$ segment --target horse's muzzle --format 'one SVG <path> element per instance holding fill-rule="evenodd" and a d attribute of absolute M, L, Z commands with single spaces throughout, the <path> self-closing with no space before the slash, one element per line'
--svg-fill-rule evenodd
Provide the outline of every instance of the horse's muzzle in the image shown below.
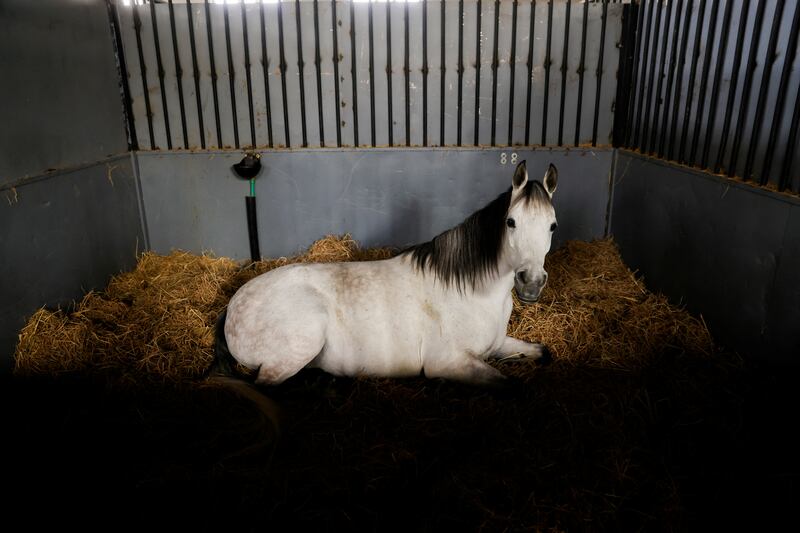
<path fill-rule="evenodd" d="M 515 292 L 518 298 L 522 303 L 529 304 L 536 303 L 539 299 L 544 285 L 536 285 L 532 284 L 524 285 L 515 284 Z"/>

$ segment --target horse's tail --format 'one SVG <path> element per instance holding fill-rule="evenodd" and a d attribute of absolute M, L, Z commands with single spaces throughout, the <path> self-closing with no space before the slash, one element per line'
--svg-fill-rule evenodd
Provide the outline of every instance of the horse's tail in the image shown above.
<path fill-rule="evenodd" d="M 273 425 L 277 435 L 279 426 L 280 411 L 277 405 L 269 398 L 263 394 L 250 382 L 236 375 L 236 361 L 229 350 L 225 336 L 224 329 L 227 313 L 227 308 L 219 316 L 216 322 L 215 333 L 214 360 L 206 373 L 207 382 L 218 384 L 231 390 L 239 396 L 253 402 L 256 406 Z"/>

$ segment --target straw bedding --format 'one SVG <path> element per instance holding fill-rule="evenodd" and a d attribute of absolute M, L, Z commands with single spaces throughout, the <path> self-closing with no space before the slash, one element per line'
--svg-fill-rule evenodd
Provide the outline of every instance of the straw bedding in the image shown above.
<path fill-rule="evenodd" d="M 548 344 L 556 361 L 545 368 L 523 360 L 496 363 L 505 374 L 519 378 L 508 390 L 488 391 L 433 379 L 343 379 L 307 369 L 278 387 L 263 390 L 283 408 L 282 435 L 269 470 L 264 469 L 273 451 L 236 454 L 235 469 L 228 459 L 181 473 L 181 483 L 213 484 L 214 489 L 196 491 L 197 510 L 218 506 L 219 483 L 232 490 L 238 524 L 247 529 L 282 523 L 326 529 L 465 529 L 557 531 L 573 530 L 682 530 L 698 524 L 697 508 L 714 513 L 706 498 L 710 493 L 729 503 L 738 474 L 721 448 L 737 454 L 734 442 L 741 429 L 741 360 L 715 348 L 703 321 L 668 303 L 663 296 L 650 293 L 622 261 L 613 240 L 570 242 L 547 256 L 549 282 L 538 305 L 515 306 L 508 330 L 514 337 Z M 349 236 L 324 238 L 301 255 L 242 266 L 228 259 L 175 252 L 167 256 L 143 253 L 135 270 L 113 278 L 104 292 L 88 294 L 70 310 L 38 310 L 21 331 L 16 356 L 16 376 L 90 376 L 116 395 L 135 395 L 156 420 L 171 428 L 175 414 L 158 419 L 156 404 L 179 390 L 181 395 L 206 395 L 198 404 L 257 418 L 253 410 L 226 408 L 237 399 L 208 401 L 201 378 L 213 360 L 213 322 L 237 288 L 253 276 L 291 262 L 373 260 L 392 256 L 393 249 L 362 250 Z M 169 447 L 168 429 L 160 428 L 159 445 Z M 216 437 L 207 435 L 197 441 L 215 449 Z"/>

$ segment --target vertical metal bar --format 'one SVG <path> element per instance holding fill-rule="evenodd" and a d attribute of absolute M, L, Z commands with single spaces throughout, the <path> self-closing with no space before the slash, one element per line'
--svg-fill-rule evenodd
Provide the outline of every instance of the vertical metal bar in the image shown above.
<path fill-rule="evenodd" d="M 792 166 L 796 147 L 798 132 L 798 126 L 800 126 L 800 87 L 795 98 L 794 108 L 785 150 L 778 190 L 783 191 L 791 186 L 791 176 L 790 171 Z M 800 192 L 799 190 L 793 192 Z"/>
<path fill-rule="evenodd" d="M 463 87 L 463 75 L 464 71 L 463 54 L 463 37 L 464 15 L 464 9 L 463 0 L 459 0 L 459 16 L 458 57 L 458 105 L 457 128 L 457 146 L 462 146 L 462 125 Z"/>
<path fill-rule="evenodd" d="M 513 117 L 514 107 L 516 51 L 517 17 L 518 1 L 514 0 L 512 6 L 512 23 L 511 46 L 509 62 L 510 68 L 509 110 L 508 140 L 507 141 L 508 146 L 513 146 L 513 141 L 512 137 L 513 135 L 514 115 Z"/>
<path fill-rule="evenodd" d="M 577 102 L 575 131 L 574 140 L 574 144 L 577 148 L 579 144 L 580 138 L 580 130 L 582 106 L 585 63 L 586 39 L 587 31 L 588 9 L 589 3 L 584 1 L 583 12 L 581 46 L 581 52 L 578 69 L 579 79 Z"/>
<path fill-rule="evenodd" d="M 223 4 L 224 23 L 225 35 L 226 39 L 227 57 L 230 93 L 230 97 L 232 108 L 232 118 L 234 137 L 234 145 L 236 149 L 240 148 L 238 129 L 238 118 L 235 94 L 235 73 L 233 65 L 231 39 L 229 25 L 229 13 L 228 4 Z"/>
<path fill-rule="evenodd" d="M 445 31 L 445 0 L 441 0 L 440 9 L 440 22 L 441 30 L 440 44 L 441 48 L 440 53 L 440 76 L 441 74 L 440 84 L 440 146 L 445 146 L 445 90 L 446 86 L 445 79 L 446 70 L 445 63 L 446 57 L 445 52 L 446 48 Z"/>
<path fill-rule="evenodd" d="M 639 68 L 645 69 L 641 59 L 642 36 L 644 29 L 645 0 L 641 0 L 641 5 L 638 6 L 638 19 L 635 30 L 636 32 L 636 43 L 634 53 L 633 65 L 631 76 L 631 83 L 630 85 L 632 93 L 629 97 L 630 98 L 627 115 L 626 124 L 627 131 L 623 144 L 626 146 L 630 146 L 632 142 L 634 129 L 633 124 L 634 119 L 635 97 L 635 90 L 639 82 L 638 75 Z"/>
<path fill-rule="evenodd" d="M 357 91 L 358 81 L 356 55 L 357 57 L 356 46 L 356 38 L 355 21 L 354 4 L 351 0 L 350 5 L 350 20 L 351 58 L 351 71 L 353 102 L 353 119 L 354 145 L 359 147 L 358 130 L 358 108 Z"/>
<path fill-rule="evenodd" d="M 320 40 L 319 25 L 318 0 L 314 0 L 313 4 L 314 26 L 315 48 L 315 60 L 314 58 L 316 73 L 317 94 L 318 114 L 319 131 L 320 139 L 320 146 L 325 146 L 322 93 L 321 74 L 321 67 Z"/>
<path fill-rule="evenodd" d="M 602 86 L 605 38 L 607 22 L 607 14 L 608 0 L 603 0 L 602 13 L 601 34 L 601 38 L 598 63 L 597 72 L 597 83 L 595 100 L 593 129 L 592 140 L 592 146 L 596 146 L 598 133 L 599 110 Z"/>
<path fill-rule="evenodd" d="M 480 105 L 480 89 L 481 51 L 481 33 L 482 11 L 482 4 L 481 0 L 477 0 L 477 14 L 476 23 L 477 27 L 476 34 L 476 78 L 474 116 L 474 145 L 479 147 L 479 127 Z"/>
<path fill-rule="evenodd" d="M 497 81 L 498 59 L 498 41 L 499 19 L 499 12 L 500 4 L 499 0 L 495 0 L 494 7 L 494 25 L 493 48 L 492 73 L 493 84 L 492 95 L 491 136 L 490 141 L 492 146 L 496 146 L 496 121 L 497 99 Z"/>
<path fill-rule="evenodd" d="M 409 7 L 407 1 L 404 5 L 404 64 L 405 86 L 405 132 L 406 146 L 410 146 L 411 142 L 410 135 L 410 73 L 409 50 Z"/>
<path fill-rule="evenodd" d="M 252 89 L 252 78 L 250 68 L 251 68 L 249 47 L 249 43 L 247 27 L 247 18 L 244 0 L 241 0 L 240 7 L 242 19 L 243 42 L 245 61 L 246 84 L 248 101 L 249 119 L 251 141 L 250 146 L 254 149 L 256 145 L 255 122 Z"/>
<path fill-rule="evenodd" d="M 279 0 L 277 7 L 277 13 L 279 37 L 279 67 L 281 75 L 282 102 L 284 121 L 285 147 L 291 147 L 289 128 L 288 107 L 287 97 L 286 78 L 287 65 L 285 58 L 285 47 L 283 27 L 283 12 L 282 7 L 283 3 Z"/>
<path fill-rule="evenodd" d="M 161 96 L 164 119 L 164 125 L 166 133 L 167 145 L 168 149 L 172 150 L 172 144 L 168 109 L 164 83 L 165 73 L 162 62 L 158 32 L 157 20 L 155 13 L 154 0 L 150 0 L 150 10 L 156 56 Z"/>
<path fill-rule="evenodd" d="M 649 10 L 646 16 L 647 21 L 644 36 L 644 46 L 641 57 L 641 81 L 638 83 L 639 89 L 637 100 L 637 108 L 633 138 L 630 144 L 631 148 L 640 148 L 640 136 L 642 125 L 642 113 L 644 109 L 645 94 L 644 93 L 648 70 L 652 69 L 652 58 L 648 59 L 654 15 L 655 11 L 654 3 L 659 0 L 651 0 L 649 3 Z M 642 7 L 643 12 L 646 7 Z"/>
<path fill-rule="evenodd" d="M 709 29 L 706 38 L 707 45 L 705 50 L 702 75 L 698 97 L 698 104 L 691 147 L 688 162 L 689 166 L 694 166 L 699 142 L 702 123 L 702 117 L 704 113 L 706 100 L 706 93 L 710 71 L 713 43 L 716 39 L 716 28 L 718 15 L 719 1 L 713 3 L 710 14 Z"/>
<path fill-rule="evenodd" d="M 306 110 L 305 99 L 305 79 L 304 70 L 305 66 L 302 43 L 302 30 L 300 6 L 300 0 L 295 0 L 295 17 L 297 38 L 297 42 L 299 85 L 301 118 L 302 147 L 308 147 L 307 136 Z"/>
<path fill-rule="evenodd" d="M 684 114 L 681 138 L 679 145 L 677 158 L 678 162 L 685 162 L 684 153 L 685 144 L 687 140 L 693 100 L 693 88 L 695 83 L 698 60 L 701 52 L 700 46 L 702 31 L 702 25 L 705 13 L 706 0 L 700 0 L 700 4 L 695 29 L 695 37 L 693 45 L 693 55 L 688 84 L 687 89 L 686 108 Z"/>
<path fill-rule="evenodd" d="M 114 39 L 113 43 L 118 66 L 118 74 L 122 91 L 121 95 L 123 102 L 124 121 L 128 137 L 128 150 L 138 150 L 138 141 L 133 116 L 127 69 L 119 20 L 116 3 L 111 0 L 106 0 L 106 5 L 110 23 Z"/>
<path fill-rule="evenodd" d="M 209 0 L 204 0 L 206 19 L 207 37 L 208 41 L 210 66 L 212 81 L 212 91 L 214 108 L 216 132 L 217 136 L 217 148 L 223 148 L 218 97 L 218 90 L 217 85 L 218 77 L 215 65 L 212 25 L 209 4 Z"/>
<path fill-rule="evenodd" d="M 386 28 L 387 64 L 386 68 L 387 82 L 387 97 L 388 119 L 388 134 L 389 146 L 393 146 L 393 96 L 392 72 L 391 19 L 391 6 L 389 2 L 386 3 Z"/>
<path fill-rule="evenodd" d="M 613 123 L 611 139 L 612 146 L 616 147 L 623 146 L 630 130 L 630 125 L 627 121 L 632 102 L 631 97 L 633 86 L 631 82 L 635 66 L 634 57 L 636 45 L 636 20 L 639 6 L 636 2 L 623 6 L 621 22 L 621 36 L 618 44 L 619 52 L 619 64 L 617 74 L 617 80 L 613 110 Z"/>
<path fill-rule="evenodd" d="M 184 148 L 189 148 L 183 92 L 182 79 L 183 72 L 180 61 L 178 48 L 176 27 L 175 22 L 173 0 L 168 0 L 168 7 L 173 51 L 176 71 L 176 79 L 178 88 L 179 104 Z"/>
<path fill-rule="evenodd" d="M 655 105 L 653 119 L 653 124 L 648 152 L 650 154 L 654 153 L 659 133 L 659 120 L 661 115 L 662 105 L 662 86 L 665 75 L 667 50 L 668 49 L 673 8 L 676 2 L 672 1 L 667 5 L 667 14 L 664 25 L 664 38 L 661 47 L 661 56 L 659 70 L 659 75 L 655 97 Z M 673 32 L 677 35 L 677 23 L 673 28 Z M 667 108 L 665 105 L 663 108 L 666 113 Z M 671 61 L 674 61 L 674 56 L 671 56 Z M 669 90 L 667 90 L 667 97 L 668 99 Z M 672 40 L 676 43 L 676 38 Z M 666 116 L 664 122 L 666 124 Z"/>
<path fill-rule="evenodd" d="M 428 96 L 428 63 L 427 40 L 427 0 L 423 0 L 422 25 L 422 32 L 423 38 L 422 42 L 423 52 L 423 69 L 422 67 L 423 82 L 423 146 L 428 146 L 428 130 L 427 126 L 428 120 L 427 104 Z"/>
<path fill-rule="evenodd" d="M 560 104 L 559 115 L 558 138 L 557 142 L 558 146 L 563 146 L 563 128 L 566 93 L 566 81 L 568 66 L 569 38 L 569 27 L 571 15 L 571 0 L 566 0 L 566 6 L 564 40 L 564 44 L 562 56 L 561 73 L 561 85 Z"/>
<path fill-rule="evenodd" d="M 768 142 L 763 164 L 763 168 L 761 174 L 760 184 L 765 185 L 769 178 L 774 155 L 775 145 L 780 128 L 780 124 L 793 65 L 797 53 L 798 31 L 800 28 L 800 6 L 796 5 L 789 37 L 788 44 L 785 49 L 783 66 L 773 116 L 773 122 L 769 131 Z M 786 177 L 782 174 L 779 178 L 779 183 L 784 183 Z"/>
<path fill-rule="evenodd" d="M 530 120 L 532 100 L 532 78 L 533 56 L 533 46 L 535 38 L 535 14 L 536 0 L 531 0 L 531 9 L 529 21 L 528 55 L 527 62 L 527 75 L 526 108 L 525 131 L 525 146 L 530 145 Z"/>
<path fill-rule="evenodd" d="M 751 34 L 750 46 L 745 74 L 739 111 L 737 119 L 737 124 L 731 147 L 731 156 L 727 171 L 727 175 L 731 177 L 735 175 L 739 152 L 740 145 L 742 138 L 744 124 L 749 106 L 750 96 L 756 63 L 756 57 L 761 33 L 763 25 L 764 14 L 767 0 L 758 0 L 756 15 L 754 21 L 753 30 Z"/>
<path fill-rule="evenodd" d="M 373 19 L 373 3 L 369 1 L 368 8 L 368 32 L 369 52 L 370 108 L 371 143 L 374 148 L 376 145 L 376 133 L 375 110 L 374 70 L 374 42 Z"/>
<path fill-rule="evenodd" d="M 776 58 L 776 52 L 777 42 L 785 0 L 777 0 L 769 42 L 765 57 L 763 63 L 764 67 L 762 73 L 761 83 L 754 118 L 755 121 L 746 160 L 744 172 L 742 176 L 743 180 L 750 180 L 754 164 L 755 156 L 761 131 L 763 124 L 765 108 L 772 68 Z"/>
<path fill-rule="evenodd" d="M 333 53 L 334 81 L 335 103 L 334 107 L 335 111 L 337 148 L 342 146 L 341 137 L 341 115 L 340 110 L 341 104 L 339 70 L 340 55 L 338 47 L 338 22 L 336 4 L 337 6 L 337 0 L 331 0 L 332 10 Z"/>
<path fill-rule="evenodd" d="M 678 119 L 684 69 L 688 44 L 688 38 L 693 4 L 693 0 L 686 1 L 686 9 L 684 19 L 684 24 L 677 67 L 677 78 L 675 86 L 675 90 L 671 124 L 669 131 L 669 137 L 666 154 L 667 159 L 672 159 Z M 659 151 L 659 155 L 664 155 L 663 145 Z"/>
<path fill-rule="evenodd" d="M 742 62 L 742 54 L 745 32 L 751 1 L 749 0 L 744 0 L 740 13 L 739 20 L 739 27 L 733 59 L 733 66 L 730 81 L 723 126 L 721 130 L 720 144 L 718 148 L 717 157 L 713 169 L 716 174 L 720 172 L 727 143 L 728 135 L 731 122 L 733 107 L 736 95 L 736 89 L 738 82 L 738 77 Z"/>
<path fill-rule="evenodd" d="M 545 72 L 544 89 L 543 102 L 542 125 L 542 138 L 541 145 L 547 145 L 546 135 L 547 131 L 548 102 L 551 59 L 552 26 L 553 12 L 553 0 L 548 0 L 548 11 L 547 34 L 545 60 Z"/>
<path fill-rule="evenodd" d="M 193 23 L 191 0 L 187 0 L 186 5 L 189 34 L 189 39 L 191 51 L 196 102 L 201 148 L 206 149 L 204 125 L 199 78 L 200 78 L 197 58 L 195 37 Z"/>
<path fill-rule="evenodd" d="M 655 75 L 658 68 L 658 60 L 657 62 L 659 43 L 659 39 L 663 10 L 663 2 L 658 0 L 657 5 L 655 23 L 653 33 L 653 47 L 651 59 L 652 65 L 649 73 L 648 92 L 643 120 L 642 135 L 641 142 L 639 147 L 642 152 L 646 152 L 648 148 L 648 143 L 650 130 L 651 114 L 653 103 L 655 84 Z M 659 96 L 657 92 L 654 96 L 657 100 Z M 659 74 L 659 83 L 661 78 Z"/>
<path fill-rule="evenodd" d="M 264 12 L 264 5 L 262 1 L 259 8 L 260 20 L 261 51 L 262 55 L 261 62 L 264 79 L 264 84 L 267 120 L 268 146 L 273 149 L 272 113 L 269 80 L 269 60 L 266 41 L 266 30 Z"/>
<path fill-rule="evenodd" d="M 717 104 L 720 90 L 720 86 L 729 36 L 729 32 L 732 10 L 732 2 L 727 2 L 725 8 L 723 15 L 723 24 L 719 41 L 714 79 L 712 86 L 711 99 L 707 124 L 705 140 L 701 157 L 700 166 L 707 169 L 708 163 L 708 157 L 714 131 L 713 127 L 716 117 Z M 729 85 L 729 92 L 735 92 L 735 85 Z"/>

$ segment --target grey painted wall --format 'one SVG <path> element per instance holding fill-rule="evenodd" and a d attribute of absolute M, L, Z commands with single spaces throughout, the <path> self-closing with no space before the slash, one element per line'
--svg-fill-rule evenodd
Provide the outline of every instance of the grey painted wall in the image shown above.
<path fill-rule="evenodd" d="M 575 150 L 427 149 L 378 149 L 374 150 L 316 150 L 265 152 L 262 157 L 264 168 L 257 182 L 259 229 L 262 255 L 271 257 L 294 254 L 327 234 L 350 233 L 365 246 L 388 245 L 403 246 L 427 240 L 457 223 L 504 191 L 510 184 L 515 165 L 511 164 L 512 153 L 527 161 L 530 175 L 540 180 L 551 161 L 559 170 L 559 185 L 554 198 L 559 224 L 554 246 L 566 239 L 590 239 L 604 236 L 612 150 Z M 209 251 L 240 259 L 249 258 L 244 199 L 249 192 L 248 183 L 235 177 L 230 166 L 241 159 L 242 153 L 166 153 L 138 152 L 137 156 L 151 249 L 164 254 L 177 247 L 195 252 Z M 500 164 L 504 153 L 508 164 Z"/>
<path fill-rule="evenodd" d="M 56 306 L 82 297 L 87 291 L 104 287 L 112 274 L 127 270 L 135 265 L 136 252 L 144 249 L 135 182 L 130 155 L 110 159 L 103 163 L 39 180 L 35 180 L 15 188 L 0 191 L 0 317 L 0 370 L 8 370 L 19 330 L 29 315 L 43 305 Z"/>
<path fill-rule="evenodd" d="M 740 352 L 761 353 L 770 359 L 797 364 L 795 357 L 800 351 L 800 287 L 797 281 L 800 270 L 800 200 L 697 171 L 646 158 L 626 151 L 618 151 L 615 175 L 610 228 L 629 266 L 643 274 L 647 285 L 703 316 L 717 339 Z"/>
<path fill-rule="evenodd" d="M 0 187 L 15 182 L 27 176 L 37 176 L 51 169 L 64 169 L 98 161 L 128 151 L 117 74 L 106 6 L 102 0 L 36 0 L 3 0 L 0 4 L 0 101 Z"/>

